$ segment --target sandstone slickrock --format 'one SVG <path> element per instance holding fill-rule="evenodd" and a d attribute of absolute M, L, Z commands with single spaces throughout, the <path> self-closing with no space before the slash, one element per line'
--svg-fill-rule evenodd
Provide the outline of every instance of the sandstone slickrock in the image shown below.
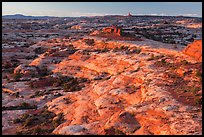
<path fill-rule="evenodd" d="M 21 81 L 8 83 L 5 78 L 3 82 L 5 94 L 3 92 L 3 105 L 6 106 L 25 101 L 36 104 L 40 108 L 47 106 L 48 110 L 56 114 L 63 114 L 64 121 L 58 125 L 52 132 L 53 134 L 72 135 L 86 135 L 91 134 L 100 135 L 115 134 L 142 135 L 191 134 L 202 134 L 202 120 L 202 114 L 198 115 L 201 107 L 194 104 L 186 104 L 181 100 L 177 99 L 172 95 L 179 96 L 173 91 L 183 85 L 175 82 L 186 82 L 184 85 L 195 83 L 200 86 L 199 72 L 197 78 L 193 72 L 196 72 L 197 68 L 194 63 L 199 63 L 186 57 L 181 51 L 182 47 L 175 49 L 168 45 L 157 42 L 147 40 L 133 43 L 124 41 L 118 42 L 111 41 L 107 42 L 101 40 L 94 39 L 94 44 L 89 46 L 81 39 L 73 42 L 73 47 L 78 50 L 72 53 L 68 52 L 60 51 L 61 49 L 49 50 L 45 53 L 41 54 L 29 64 L 29 67 L 22 65 L 15 69 L 16 73 L 31 67 L 32 68 L 38 67 L 40 68 L 46 64 L 47 68 L 53 73 L 40 77 L 37 76 L 28 81 Z M 201 96 L 202 88 L 190 89 L 181 88 L 181 91 L 186 92 L 178 95 L 190 94 L 190 90 L 196 94 Z M 12 92 L 18 92 L 25 98 L 11 96 L 5 91 Z M 66 92 L 66 88 L 79 88 L 80 83 L 84 85 L 79 90 Z M 4 120 L 5 125 L 4 129 L 13 125 Z M 54 44 L 49 44 L 43 41 L 42 44 L 49 45 L 51 49 Z M 183 65 L 180 62 L 185 59 L 189 62 Z M 12 112 L 3 111 L 4 117 Z M 68 84 L 70 77 L 73 77 L 73 83 Z M 140 52 L 131 53 L 136 49 L 140 49 Z M 23 113 L 15 110 L 18 115 Z M 112 51 L 116 48 L 118 48 L 116 52 Z M 156 65 L 156 63 L 160 63 L 160 67 Z M 31 87 L 32 83 L 37 86 Z M 177 67 L 176 70 L 171 64 Z M 109 49 L 101 52 L 105 48 Z M 192 93 L 190 97 L 195 97 Z M 174 87 L 173 90 L 168 87 Z M 194 98 L 188 98 L 192 101 Z M 7 117 L 10 120 L 15 119 Z M 193 83 L 190 79 L 194 79 Z M 29 97 L 33 94 L 33 98 Z"/>

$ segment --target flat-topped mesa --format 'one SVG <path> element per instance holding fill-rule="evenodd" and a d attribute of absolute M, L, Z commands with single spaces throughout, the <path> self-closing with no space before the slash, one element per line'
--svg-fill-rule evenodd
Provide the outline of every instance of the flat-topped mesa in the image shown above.
<path fill-rule="evenodd" d="M 193 43 L 189 44 L 188 45 L 183 51 L 183 53 L 192 57 L 196 59 L 197 61 L 202 62 L 202 39 L 200 40 L 195 40 Z"/>
<path fill-rule="evenodd" d="M 121 36 L 121 27 L 115 26 L 110 26 L 112 27 L 107 27 L 103 28 L 102 32 L 103 31 L 105 33 L 115 34 L 116 35 Z"/>

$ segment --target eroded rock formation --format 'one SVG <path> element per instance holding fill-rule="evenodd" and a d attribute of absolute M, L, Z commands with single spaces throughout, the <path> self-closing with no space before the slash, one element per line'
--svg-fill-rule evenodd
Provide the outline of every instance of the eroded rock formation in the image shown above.
<path fill-rule="evenodd" d="M 195 41 L 187 46 L 183 51 L 184 53 L 192 57 L 201 62 L 202 62 L 202 40 L 195 40 Z"/>

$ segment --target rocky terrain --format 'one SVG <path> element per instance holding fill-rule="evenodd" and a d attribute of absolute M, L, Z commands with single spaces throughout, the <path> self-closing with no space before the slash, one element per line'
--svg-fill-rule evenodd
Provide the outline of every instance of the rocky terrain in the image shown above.
<path fill-rule="evenodd" d="M 166 44 L 147 39 L 140 41 L 119 41 L 104 39 L 100 37 L 88 36 L 71 42 L 61 38 L 44 41 L 40 41 L 28 47 L 8 47 L 2 49 L 2 130 L 3 134 L 38 134 L 86 135 L 90 134 L 99 135 L 115 135 L 119 134 L 132 135 L 201 135 L 202 133 L 202 75 L 202 41 L 196 41 L 187 47 L 173 44 Z"/>

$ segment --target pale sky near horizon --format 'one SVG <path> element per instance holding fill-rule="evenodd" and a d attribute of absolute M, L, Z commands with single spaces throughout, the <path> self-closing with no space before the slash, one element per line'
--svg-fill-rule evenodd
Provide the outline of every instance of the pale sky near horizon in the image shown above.
<path fill-rule="evenodd" d="M 2 15 L 20 14 L 36 16 L 51 16 L 68 17 L 91 16 L 115 15 L 127 15 L 129 11 L 132 15 L 171 15 L 175 16 L 180 15 L 187 16 L 202 17 L 202 2 L 2 2 Z"/>

